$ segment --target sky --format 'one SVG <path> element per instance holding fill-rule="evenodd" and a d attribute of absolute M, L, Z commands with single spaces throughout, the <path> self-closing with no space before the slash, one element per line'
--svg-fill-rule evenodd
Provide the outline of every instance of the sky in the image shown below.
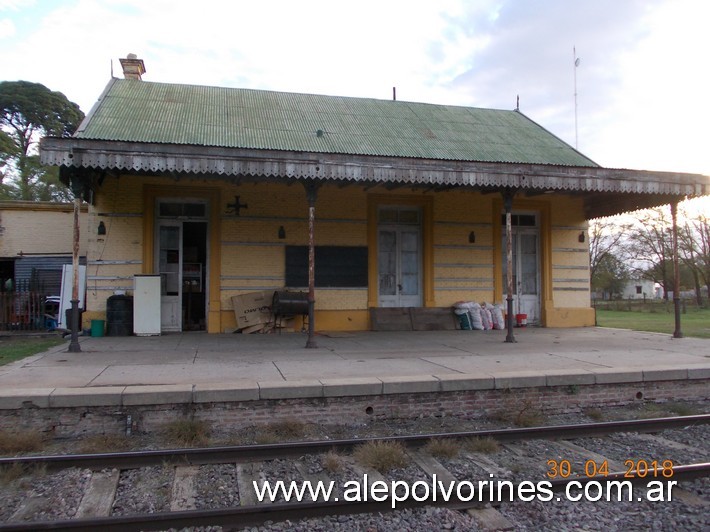
<path fill-rule="evenodd" d="M 519 108 L 523 113 L 604 167 L 710 174 L 710 37 L 710 2 L 704 0 L 367 0 L 350 1 L 288 0 L 0 0 L 0 80 L 28 80 L 63 93 L 87 114 L 113 75 L 123 77 L 118 58 L 133 52 L 146 63 L 145 81 L 180 83 L 388 99 L 396 86 L 397 100 L 501 109 Z"/>

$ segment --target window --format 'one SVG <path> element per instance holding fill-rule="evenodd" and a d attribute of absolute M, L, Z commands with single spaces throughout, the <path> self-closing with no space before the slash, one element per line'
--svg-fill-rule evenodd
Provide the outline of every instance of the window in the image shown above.
<path fill-rule="evenodd" d="M 534 227 L 537 225 L 536 220 L 536 215 L 532 214 L 511 214 L 511 223 L 513 227 Z M 504 227 L 506 224 L 506 215 L 502 213 L 501 218 L 501 223 Z"/>
<path fill-rule="evenodd" d="M 206 204 L 202 203 L 191 203 L 169 202 L 160 202 L 159 207 L 159 217 L 182 218 L 202 218 L 206 217 Z"/>
<path fill-rule="evenodd" d="M 380 207 L 378 214 L 378 220 L 380 224 L 395 224 L 418 225 L 420 224 L 420 209 L 415 207 Z"/>
<path fill-rule="evenodd" d="M 636 294 L 640 295 L 641 293 L 642 295 L 642 286 L 640 285 L 636 285 Z"/>
<path fill-rule="evenodd" d="M 327 246 L 316 246 L 314 259 L 315 265 L 315 286 L 320 288 L 327 287 L 355 287 L 367 287 L 368 277 L 368 247 Z M 308 286 L 308 246 L 285 246 L 285 284 L 289 287 L 303 287 Z"/>

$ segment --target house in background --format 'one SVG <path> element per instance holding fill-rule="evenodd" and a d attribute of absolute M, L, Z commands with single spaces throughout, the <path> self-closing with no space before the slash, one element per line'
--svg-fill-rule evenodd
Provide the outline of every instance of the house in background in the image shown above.
<path fill-rule="evenodd" d="M 621 299 L 640 299 L 644 300 L 649 299 L 657 299 L 661 297 L 662 291 L 656 284 L 654 281 L 646 279 L 630 279 L 626 284 L 621 295 Z"/>
<path fill-rule="evenodd" d="M 43 138 L 40 151 L 43 164 L 59 166 L 62 178 L 91 197 L 87 224 L 91 232 L 103 222 L 107 234 L 101 239 L 90 233 L 87 252 L 89 271 L 85 320 L 104 317 L 108 297 L 118 290 L 131 292 L 135 274 L 160 274 L 162 331 L 202 328 L 215 333 L 235 329 L 232 296 L 258 291 L 304 290 L 309 280 L 309 250 L 315 255 L 315 326 L 320 330 L 368 330 L 373 309 L 449 307 L 459 301 L 506 303 L 506 214 L 511 214 L 513 311 L 527 314 L 529 322 L 553 328 L 594 325 L 594 311 L 590 306 L 587 219 L 671 203 L 710 193 L 710 179 L 700 175 L 603 168 L 519 112 L 406 102 L 148 82 L 142 80 L 144 61 L 131 56 L 121 60 L 126 79 L 111 79 L 101 97 L 72 138 Z"/>
<path fill-rule="evenodd" d="M 14 288 L 27 285 L 32 281 L 42 287 L 42 291 L 49 295 L 59 295 L 61 286 L 62 266 L 72 263 L 73 237 L 73 205 L 69 203 L 61 203 L 7 200 L 0 203 L 0 290 L 10 286 L 8 279 Z M 80 253 L 83 264 L 88 242 L 87 231 L 88 209 L 85 205 L 80 212 Z"/>

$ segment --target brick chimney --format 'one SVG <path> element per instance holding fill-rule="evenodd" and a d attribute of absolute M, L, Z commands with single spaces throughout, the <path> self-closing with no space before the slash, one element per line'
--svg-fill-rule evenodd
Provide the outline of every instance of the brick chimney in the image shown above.
<path fill-rule="evenodd" d="M 129 53 L 126 59 L 121 58 L 119 59 L 122 67 L 125 79 L 132 79 L 141 80 L 142 74 L 146 72 L 144 63 L 142 59 L 138 59 L 136 54 Z"/>

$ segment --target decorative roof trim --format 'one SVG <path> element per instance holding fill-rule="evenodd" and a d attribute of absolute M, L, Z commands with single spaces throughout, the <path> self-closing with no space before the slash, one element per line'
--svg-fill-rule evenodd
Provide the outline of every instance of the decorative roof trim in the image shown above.
<path fill-rule="evenodd" d="M 696 174 L 533 164 L 447 161 L 426 159 L 347 155 L 208 147 L 48 137 L 41 141 L 40 160 L 46 165 L 114 170 L 130 173 L 136 172 L 205 175 L 227 178 L 232 177 L 274 178 L 302 180 L 309 179 L 359 182 L 364 183 L 390 183 L 452 187 L 519 188 L 544 191 L 593 192 L 616 192 L 642 194 L 662 194 L 674 196 L 700 196 L 710 193 L 710 177 Z"/>

